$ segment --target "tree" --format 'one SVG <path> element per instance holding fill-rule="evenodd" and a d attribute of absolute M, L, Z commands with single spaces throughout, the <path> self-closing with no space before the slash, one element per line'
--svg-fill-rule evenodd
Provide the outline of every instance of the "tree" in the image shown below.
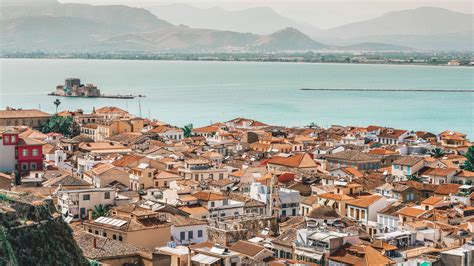
<path fill-rule="evenodd" d="M 470 171 L 474 171 L 474 146 L 470 146 L 465 156 L 467 160 L 464 163 L 462 167 L 465 170 Z"/>
<path fill-rule="evenodd" d="M 182 129 L 184 133 L 184 137 L 190 137 L 192 136 L 193 124 L 187 124 L 189 125 L 185 125 Z"/>
<path fill-rule="evenodd" d="M 407 175 L 406 177 L 408 181 L 412 181 L 421 182 L 421 180 L 418 176 L 412 175 Z"/>
<path fill-rule="evenodd" d="M 63 134 L 63 135 L 68 137 L 72 135 L 72 128 L 73 120 L 71 116 L 65 117 L 59 116 L 55 113 L 48 121 L 43 124 L 41 128 L 41 132 L 46 133 L 54 132 L 57 133 Z"/>
<path fill-rule="evenodd" d="M 94 206 L 92 213 L 92 217 L 95 219 L 99 217 L 107 215 L 111 207 L 110 205 L 106 205 L 101 204 Z"/>
<path fill-rule="evenodd" d="M 445 155 L 445 151 L 442 149 L 437 147 L 435 148 L 430 151 L 430 155 L 435 158 L 440 158 L 444 156 Z"/>
<path fill-rule="evenodd" d="M 61 103 L 62 102 L 58 99 L 57 99 L 53 102 L 56 107 L 56 114 L 58 112 L 58 108 Z"/>

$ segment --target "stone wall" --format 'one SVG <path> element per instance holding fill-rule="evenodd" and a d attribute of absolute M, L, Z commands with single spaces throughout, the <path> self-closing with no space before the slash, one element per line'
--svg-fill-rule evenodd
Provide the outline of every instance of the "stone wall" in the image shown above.
<path fill-rule="evenodd" d="M 270 234 L 276 234 L 278 231 L 278 223 L 276 217 L 249 217 L 248 219 L 244 218 L 235 219 L 220 221 L 213 220 L 209 221 L 208 232 L 208 241 L 219 244 L 227 246 L 240 240 L 247 240 L 254 237 L 259 234 L 260 234 L 263 229 L 267 228 L 270 230 Z"/>

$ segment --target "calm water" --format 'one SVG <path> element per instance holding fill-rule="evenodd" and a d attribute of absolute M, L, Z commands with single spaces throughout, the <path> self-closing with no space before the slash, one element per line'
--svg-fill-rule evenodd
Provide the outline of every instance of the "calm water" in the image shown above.
<path fill-rule="evenodd" d="M 45 95 L 68 77 L 80 77 L 83 83 L 95 83 L 105 94 L 146 94 L 146 98 L 141 99 L 142 117 L 151 117 L 178 125 L 190 123 L 199 126 L 240 116 L 253 118 L 276 125 L 303 126 L 313 121 L 322 126 L 334 124 L 366 126 L 372 124 L 418 130 L 427 130 L 439 132 L 447 128 L 467 133 L 472 136 L 474 132 L 474 93 L 392 92 L 355 92 L 301 91 L 300 88 L 318 88 L 465 89 L 474 89 L 474 68 L 371 65 L 276 63 L 210 62 L 83 60 L 18 59 L 1 59 L 0 108 L 8 107 L 39 108 L 48 112 L 54 112 L 53 97 Z M 87 99 L 61 98 L 61 110 L 82 108 L 89 112 L 94 107 L 109 105 L 117 106 L 139 115 L 139 100 Z"/>

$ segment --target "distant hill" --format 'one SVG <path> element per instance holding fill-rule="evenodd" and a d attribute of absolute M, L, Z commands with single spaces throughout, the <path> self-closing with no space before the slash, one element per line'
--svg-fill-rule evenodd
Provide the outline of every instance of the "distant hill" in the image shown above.
<path fill-rule="evenodd" d="M 352 51 L 410 51 L 414 50 L 413 48 L 405 46 L 401 46 L 397 45 L 382 43 L 372 42 L 365 42 L 357 44 L 353 45 L 345 46 L 338 47 L 339 50 Z"/>
<path fill-rule="evenodd" d="M 373 19 L 345 25 L 327 30 L 325 34 L 321 38 L 326 41 L 330 40 L 334 43 L 340 43 L 379 42 L 411 47 L 421 49 L 450 49 L 454 50 L 459 49 L 465 49 L 470 50 L 474 49 L 472 39 L 474 20 L 474 15 L 455 12 L 441 8 L 431 7 L 422 7 L 416 9 L 390 12 Z"/>
<path fill-rule="evenodd" d="M 313 40 L 311 38 L 294 28 L 286 28 L 269 35 L 260 37 L 252 46 L 260 50 L 268 51 L 291 50 L 310 50 L 317 49 L 326 48 L 327 46 Z"/>
<path fill-rule="evenodd" d="M 257 40 L 259 36 L 254 34 L 202 29 L 194 29 L 184 26 L 180 26 L 151 32 L 139 33 L 131 33 L 117 36 L 103 40 L 99 43 L 99 47 L 107 48 L 116 50 L 147 51 L 151 51 L 155 52 L 163 50 L 168 51 L 194 51 L 231 50 L 236 47 L 240 49 Z"/>
<path fill-rule="evenodd" d="M 347 49 L 365 51 L 406 51 L 412 48 L 418 50 L 473 50 L 473 15 L 462 14 L 439 8 L 428 7 L 388 13 L 377 18 L 326 30 L 321 30 L 311 27 L 304 29 L 307 24 L 303 25 L 280 15 L 269 8 L 253 8 L 240 11 L 227 11 L 219 8 L 199 9 L 184 5 L 173 5 L 161 7 L 154 11 L 166 17 L 175 17 L 177 21 L 181 21 L 172 12 L 163 8 L 186 10 L 180 16 L 182 22 L 192 22 L 192 26 L 176 26 L 165 20 L 158 18 L 148 10 L 120 5 L 97 6 L 82 4 L 62 4 L 52 0 L 36 0 L 31 3 L 26 0 L 0 0 L 2 7 L 0 19 L 0 50 L 5 51 L 54 51 L 67 52 L 71 51 L 94 52 L 100 51 L 205 52 L 246 52 L 303 51 L 323 49 L 332 50 Z"/>
<path fill-rule="evenodd" d="M 230 11 L 219 7 L 207 8 L 199 8 L 179 3 L 181 4 L 174 4 L 149 7 L 149 10 L 158 17 L 177 25 L 182 24 L 194 28 L 199 28 L 251 33 L 263 35 L 267 35 L 284 28 L 290 27 L 295 28 L 309 35 L 315 35 L 321 32 L 321 29 L 306 23 L 302 23 L 283 16 L 279 14 L 269 7 L 256 7 L 234 11 Z"/>
<path fill-rule="evenodd" d="M 62 4 L 52 1 L 44 1 L 33 4 L 20 2 L 3 5 L 0 20 L 0 31 L 3 35 L 0 39 L 0 47 L 5 50 L 71 50 L 80 49 L 87 45 L 91 45 L 98 40 L 130 32 L 150 31 L 173 27 L 173 25 L 157 18 L 147 10 L 118 5 L 110 6 L 97 6 L 78 4 Z"/>
<path fill-rule="evenodd" d="M 446 9 L 433 7 L 421 7 L 416 9 L 390 12 L 376 18 L 364 21 L 353 23 L 330 29 L 329 32 L 333 35 L 339 36 L 341 38 L 368 36 L 395 35 L 428 35 L 445 34 L 458 32 L 473 31 L 474 16 L 470 14 L 465 14 L 451 11 Z"/>
<path fill-rule="evenodd" d="M 190 51 L 192 52 L 215 51 L 227 52 L 232 51 L 261 51 L 265 52 L 278 51 L 301 50 L 312 50 L 324 48 L 326 46 L 313 40 L 304 34 L 293 28 L 289 28 L 281 30 L 269 35 L 259 35 L 248 33 L 243 33 L 202 29 L 194 29 L 184 26 L 177 27 L 146 33 L 133 33 L 117 36 L 101 41 L 100 46 L 118 50 L 151 51 Z"/>

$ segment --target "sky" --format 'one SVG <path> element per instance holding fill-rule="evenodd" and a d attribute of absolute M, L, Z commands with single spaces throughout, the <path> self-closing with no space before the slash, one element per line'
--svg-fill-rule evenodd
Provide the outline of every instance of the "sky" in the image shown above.
<path fill-rule="evenodd" d="M 221 0 L 217 1 L 201 0 L 179 0 L 175 1 L 165 0 L 58 0 L 63 3 L 84 3 L 97 5 L 108 4 L 123 4 L 131 6 L 140 7 L 154 6 L 177 3 L 184 3 L 202 8 L 219 7 L 229 10 L 239 10 L 251 7 L 264 6 L 270 7 L 280 14 L 300 22 L 305 22 L 321 28 L 327 28 L 339 26 L 345 24 L 364 20 L 374 18 L 386 12 L 409 9 L 426 6 L 442 7 L 453 11 L 465 13 L 474 13 L 474 1 L 458 0 L 431 1 L 429 0 L 402 0 L 398 1 L 388 0 L 374 0 L 370 1 L 364 0 L 300 0 L 293 1 L 269 0 Z"/>

